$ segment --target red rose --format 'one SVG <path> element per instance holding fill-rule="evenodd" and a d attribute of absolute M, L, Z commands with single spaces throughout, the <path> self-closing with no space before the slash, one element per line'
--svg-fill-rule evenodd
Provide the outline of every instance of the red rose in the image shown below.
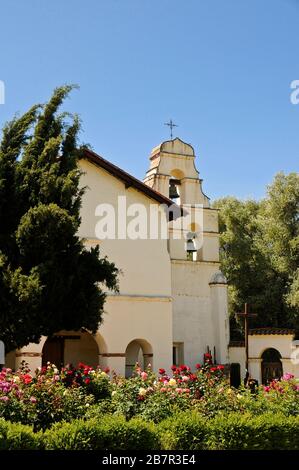
<path fill-rule="evenodd" d="M 180 371 L 186 371 L 187 370 L 187 366 L 186 365 L 182 365 L 179 367 Z"/>
<path fill-rule="evenodd" d="M 217 367 L 211 367 L 210 370 L 211 372 L 215 372 L 217 369 Z"/>
<path fill-rule="evenodd" d="M 165 373 L 165 369 L 161 368 L 159 370 L 159 374 L 164 375 Z"/>
<path fill-rule="evenodd" d="M 224 366 L 222 365 L 218 365 L 217 368 L 219 370 L 224 370 Z"/>
<path fill-rule="evenodd" d="M 177 366 L 173 365 L 172 367 L 171 365 L 171 370 L 174 371 L 176 371 L 177 370 Z"/>
<path fill-rule="evenodd" d="M 195 367 L 197 368 L 195 369 L 200 369 L 201 368 L 201 364 L 197 363 Z"/>
<path fill-rule="evenodd" d="M 206 358 L 212 358 L 212 355 L 209 353 L 205 353 L 204 356 Z"/>
<path fill-rule="evenodd" d="M 85 380 L 85 384 L 88 385 L 90 382 L 90 378 L 86 378 Z"/>
<path fill-rule="evenodd" d="M 32 382 L 32 378 L 30 374 L 24 374 L 22 377 L 23 382 L 26 384 L 26 385 L 31 383 Z"/>

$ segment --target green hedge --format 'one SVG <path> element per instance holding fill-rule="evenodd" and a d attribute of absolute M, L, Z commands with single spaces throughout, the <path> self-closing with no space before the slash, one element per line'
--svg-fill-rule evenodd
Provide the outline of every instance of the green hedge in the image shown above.
<path fill-rule="evenodd" d="M 241 415 L 237 413 L 219 416 L 213 419 L 208 420 L 203 418 L 195 412 L 178 414 L 160 423 L 158 431 L 162 449 L 177 450 L 199 450 L 203 449 L 212 450 L 226 450 L 231 449 L 238 450 L 273 450 L 277 449 L 286 450 L 299 450 L 299 417 L 288 417 L 281 415 L 264 414 L 259 416 Z"/>
<path fill-rule="evenodd" d="M 200 450 L 205 448 L 205 441 L 207 433 L 207 420 L 202 417 L 199 413 L 193 411 L 191 412 L 186 412 L 175 415 L 161 422 L 157 427 L 157 431 L 162 449 L 167 450 Z"/>
<path fill-rule="evenodd" d="M 38 433 L 34 433 L 32 428 L 30 426 L 24 425 L 17 423 L 12 423 L 8 422 L 3 419 L 0 419 L 0 450 L 34 450 L 39 448 L 41 441 L 41 435 Z"/>
<path fill-rule="evenodd" d="M 0 450 L 29 450 L 36 449 L 59 450 L 198 450 L 206 449 L 211 450 L 231 449 L 252 450 L 299 450 L 299 417 L 288 417 L 280 415 L 265 414 L 258 416 L 234 414 L 223 415 L 209 420 L 194 411 L 180 413 L 163 421 L 157 426 L 138 418 L 127 421 L 122 417 L 108 415 L 97 419 L 83 420 L 77 420 L 71 423 L 58 423 L 44 433 L 34 433 L 30 426 L 12 423 L 0 419 Z"/>
<path fill-rule="evenodd" d="M 253 417 L 249 415 L 232 414 L 225 418 L 218 417 L 212 420 L 209 425 L 209 434 L 207 437 L 207 447 L 210 449 L 222 449 L 259 450 L 299 450 L 299 417 L 287 417 L 283 415 L 278 415 L 266 414 Z"/>
<path fill-rule="evenodd" d="M 154 426 L 139 419 L 133 419 L 127 422 L 122 416 L 106 416 L 99 419 L 93 419 L 86 421 L 79 420 L 72 423 L 59 423 L 55 425 L 49 430 L 45 432 L 43 437 L 44 447 L 48 450 L 56 450 L 60 449 L 67 450 L 144 450 L 159 449 L 159 442 Z"/>

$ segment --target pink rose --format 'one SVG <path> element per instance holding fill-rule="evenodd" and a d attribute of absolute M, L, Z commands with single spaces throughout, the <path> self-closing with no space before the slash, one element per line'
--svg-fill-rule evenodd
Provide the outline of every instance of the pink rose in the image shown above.
<path fill-rule="evenodd" d="M 148 376 L 149 375 L 145 372 L 143 372 L 139 375 L 141 375 L 142 380 L 145 380 L 143 381 L 147 380 Z"/>
<path fill-rule="evenodd" d="M 191 379 L 187 376 L 182 376 L 182 380 L 183 382 L 187 382 Z"/>
<path fill-rule="evenodd" d="M 282 380 L 287 381 L 288 381 L 294 378 L 294 375 L 290 374 L 291 373 L 286 373 L 282 376 Z"/>

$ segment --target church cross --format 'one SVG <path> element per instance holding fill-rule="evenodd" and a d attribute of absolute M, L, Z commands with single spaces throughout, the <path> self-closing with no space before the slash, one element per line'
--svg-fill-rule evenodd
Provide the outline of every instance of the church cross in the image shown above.
<path fill-rule="evenodd" d="M 245 303 L 245 308 L 244 312 L 236 314 L 236 317 L 244 318 L 245 330 L 245 348 L 246 360 L 245 367 L 247 372 L 248 370 L 249 355 L 248 350 L 248 339 L 249 331 L 248 327 L 249 323 L 249 318 L 257 317 L 257 314 L 248 312 L 248 305 L 249 304 Z"/>
<path fill-rule="evenodd" d="M 166 125 L 170 127 L 170 135 L 172 141 L 173 138 L 173 129 L 174 127 L 178 127 L 179 126 L 175 124 L 172 120 L 171 118 L 170 121 L 168 123 L 164 123 L 164 125 Z"/>

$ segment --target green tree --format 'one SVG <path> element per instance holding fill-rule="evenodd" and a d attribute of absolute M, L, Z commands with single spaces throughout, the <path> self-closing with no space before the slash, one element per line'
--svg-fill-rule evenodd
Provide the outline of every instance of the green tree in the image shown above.
<path fill-rule="evenodd" d="M 48 103 L 34 107 L 20 118 L 15 118 L 3 128 L 0 149 L 0 336 L 9 350 L 40 340 L 41 335 L 49 336 L 62 329 L 67 330 L 85 328 L 93 332 L 97 330 L 101 321 L 107 288 L 117 290 L 117 268 L 105 258 L 100 258 L 99 247 L 87 250 L 77 233 L 80 222 L 80 208 L 83 191 L 79 184 L 80 174 L 77 164 L 85 146 L 78 147 L 77 142 L 80 126 L 79 117 L 58 113 L 58 109 L 74 86 L 65 86 L 56 89 Z"/>
<path fill-rule="evenodd" d="M 271 267 L 282 280 L 284 285 L 283 294 L 281 298 L 281 306 L 279 323 L 285 322 L 297 327 L 299 326 L 299 301 L 298 303 L 299 292 L 298 288 L 299 284 L 299 173 L 291 173 L 287 175 L 282 173 L 278 173 L 273 182 L 269 187 L 266 199 L 262 201 L 260 215 L 261 224 L 263 228 L 260 248 L 270 260 Z"/>
<path fill-rule="evenodd" d="M 298 321 L 299 299 L 298 289 L 299 285 L 298 229 L 299 187 L 299 175 L 294 173 L 289 175 L 278 174 L 275 178 L 273 184 L 269 186 L 266 198 L 260 202 L 254 201 L 241 201 L 232 197 L 226 197 L 214 202 L 214 206 L 219 208 L 219 219 L 221 258 L 221 267 L 229 282 L 229 308 L 231 315 L 232 337 L 237 337 L 241 330 L 241 325 L 236 324 L 234 314 L 242 309 L 245 302 L 249 303 L 251 309 L 258 313 L 258 317 L 251 320 L 251 326 L 264 326 L 299 327 Z"/>

